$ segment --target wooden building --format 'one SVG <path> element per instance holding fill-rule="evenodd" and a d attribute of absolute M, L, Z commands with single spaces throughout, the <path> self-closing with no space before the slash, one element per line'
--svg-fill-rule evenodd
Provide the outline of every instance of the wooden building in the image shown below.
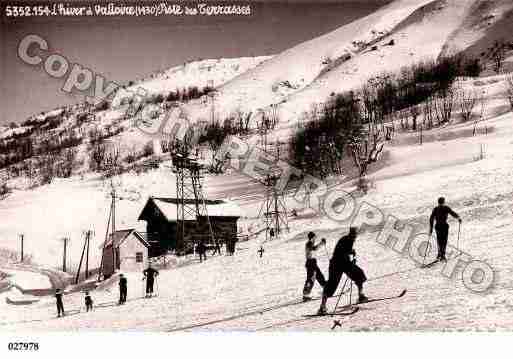
<path fill-rule="evenodd" d="M 105 244 L 100 247 L 103 248 L 103 257 L 102 272 L 105 277 L 109 277 L 117 270 L 128 272 L 132 271 L 137 272 L 141 272 L 148 266 L 149 250 L 150 246 L 142 234 L 133 229 L 127 229 L 125 230 L 119 230 L 109 236 L 109 238 Z"/>
<path fill-rule="evenodd" d="M 150 257 L 157 256 L 164 253 L 168 250 L 177 249 L 177 198 L 150 197 L 143 209 L 138 219 L 147 222 L 147 241 L 151 244 Z M 237 222 L 242 214 L 241 209 L 234 202 L 223 200 L 205 200 L 208 214 L 213 231 L 217 240 L 228 245 L 235 243 L 237 240 Z M 194 217 L 186 218 L 184 225 L 185 229 L 184 244 L 186 249 L 191 249 L 194 244 L 202 240 L 209 240 L 209 230 L 207 221 L 203 218 L 199 218 Z M 194 199 L 186 199 L 187 204 L 194 204 Z"/>

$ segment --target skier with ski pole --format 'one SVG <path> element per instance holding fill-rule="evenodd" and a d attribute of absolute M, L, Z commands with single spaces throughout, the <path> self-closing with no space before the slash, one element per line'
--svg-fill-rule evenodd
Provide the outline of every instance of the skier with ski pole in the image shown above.
<path fill-rule="evenodd" d="M 349 280 L 353 281 L 357 286 L 359 294 L 358 301 L 363 303 L 369 299 L 363 294 L 363 284 L 367 279 L 366 275 L 360 267 L 356 265 L 354 258 L 356 254 L 353 248 L 354 243 L 357 237 L 357 227 L 350 227 L 349 234 L 340 238 L 334 250 L 329 266 L 329 277 L 324 289 L 318 314 L 326 314 L 327 312 L 326 306 L 327 298 L 332 296 L 335 292 L 344 273 L 348 276 Z M 352 255 L 353 260 L 349 259 Z"/>
<path fill-rule="evenodd" d="M 437 260 L 446 261 L 446 249 L 448 240 L 449 228 L 447 221 L 449 214 L 458 220 L 461 225 L 462 220 L 458 214 L 452 210 L 449 206 L 445 205 L 445 198 L 441 196 L 438 200 L 438 206 L 434 208 L 430 217 L 429 222 L 430 227 L 429 234 L 432 235 L 433 231 L 433 225 L 436 220 L 436 223 L 434 227 L 436 232 L 436 236 L 438 248 Z"/>
<path fill-rule="evenodd" d="M 322 272 L 318 266 L 317 261 L 315 254 L 316 250 L 322 245 L 326 245 L 326 240 L 323 238 L 320 243 L 316 244 L 315 241 L 316 234 L 313 232 L 308 232 L 308 239 L 305 245 L 305 250 L 306 262 L 305 264 L 307 277 L 303 289 L 303 301 L 311 300 L 310 294 L 314 286 L 315 280 L 323 287 L 325 286 L 326 282 L 325 278 Z"/>
<path fill-rule="evenodd" d="M 154 287 L 155 277 L 159 275 L 158 271 L 152 268 L 151 263 L 149 263 L 147 269 L 143 271 L 144 279 L 142 280 L 146 279 L 146 290 L 145 297 L 147 298 L 152 296 L 153 294 Z"/>

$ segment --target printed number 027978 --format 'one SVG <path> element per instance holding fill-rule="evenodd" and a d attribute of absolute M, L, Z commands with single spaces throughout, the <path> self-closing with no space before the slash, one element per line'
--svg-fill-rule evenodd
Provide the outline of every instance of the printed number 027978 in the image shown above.
<path fill-rule="evenodd" d="M 8 350 L 11 351 L 38 351 L 39 349 L 39 343 L 33 342 L 12 342 L 8 343 Z"/>

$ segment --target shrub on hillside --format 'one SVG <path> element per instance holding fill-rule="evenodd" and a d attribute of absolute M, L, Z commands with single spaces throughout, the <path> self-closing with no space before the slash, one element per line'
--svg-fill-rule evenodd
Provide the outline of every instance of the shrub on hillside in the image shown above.
<path fill-rule="evenodd" d="M 506 82 L 507 86 L 507 96 L 511 106 L 511 107 L 513 111 L 513 75 L 511 75 L 507 78 Z"/>
<path fill-rule="evenodd" d="M 330 99 L 315 115 L 315 119 L 305 123 L 304 127 L 298 130 L 289 142 L 289 156 L 295 166 L 312 175 L 319 175 L 322 179 L 331 173 L 341 173 L 341 160 L 346 146 L 364 135 L 362 114 L 355 94 L 351 92 L 346 94 L 339 94 Z M 307 115 L 307 119 L 314 116 Z"/>
<path fill-rule="evenodd" d="M 10 193 L 10 189 L 8 188 L 7 183 L 3 182 L 1 183 L 0 184 L 0 199 L 6 198 L 5 197 L 6 195 Z"/>
<path fill-rule="evenodd" d="M 146 143 L 143 148 L 142 155 L 144 157 L 152 156 L 154 153 L 153 141 L 150 141 Z"/>

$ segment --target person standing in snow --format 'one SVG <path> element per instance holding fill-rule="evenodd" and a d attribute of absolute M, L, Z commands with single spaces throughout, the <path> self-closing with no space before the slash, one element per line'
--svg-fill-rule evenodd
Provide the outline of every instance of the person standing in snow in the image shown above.
<path fill-rule="evenodd" d="M 123 304 L 126 302 L 127 294 L 127 281 L 126 277 L 122 274 L 120 274 L 119 283 L 119 289 L 120 295 L 119 300 L 119 304 Z"/>
<path fill-rule="evenodd" d="M 93 301 L 88 291 L 86 291 L 85 294 L 85 300 L 86 312 L 87 312 L 93 309 Z"/>
<path fill-rule="evenodd" d="M 461 223 L 462 221 L 458 214 L 453 211 L 449 206 L 445 205 L 445 198 L 441 196 L 438 200 L 438 206 L 434 208 L 430 217 L 429 222 L 430 225 L 429 234 L 432 235 L 434 222 L 437 221 L 434 227 L 436 232 L 436 238 L 438 247 L 438 251 L 437 260 L 446 261 L 446 249 L 448 240 L 449 228 L 447 221 L 449 214 L 456 219 Z"/>
<path fill-rule="evenodd" d="M 143 271 L 144 276 L 143 280 L 146 279 L 146 297 L 151 297 L 153 294 L 153 289 L 154 285 L 155 277 L 159 275 L 158 271 L 152 268 L 151 264 L 150 262 L 147 269 Z"/>
<path fill-rule="evenodd" d="M 206 245 L 205 245 L 203 240 L 201 240 L 198 244 L 196 248 L 197 253 L 199 254 L 200 262 L 207 259 L 206 256 Z"/>
<path fill-rule="evenodd" d="M 333 296 L 344 273 L 355 283 L 358 289 L 359 295 L 358 302 L 364 302 L 369 299 L 363 294 L 363 284 L 367 279 L 366 275 L 360 267 L 356 265 L 356 254 L 353 248 L 354 243 L 357 237 L 357 227 L 350 227 L 349 234 L 339 239 L 333 253 L 329 266 L 329 277 L 324 289 L 320 307 L 318 313 L 321 314 L 326 314 L 326 306 L 327 298 Z M 354 258 L 351 260 L 350 255 Z"/>
<path fill-rule="evenodd" d="M 317 280 L 320 285 L 324 288 L 326 282 L 325 278 L 322 272 L 318 266 L 316 256 L 315 258 L 315 253 L 320 246 L 326 244 L 326 240 L 323 238 L 319 244 L 315 244 L 315 238 L 316 236 L 314 232 L 308 232 L 308 239 L 305 245 L 305 250 L 306 262 L 305 264 L 307 276 L 304 286 L 303 291 L 303 300 L 307 301 L 311 299 L 310 294 L 314 286 L 315 280 Z"/>
<path fill-rule="evenodd" d="M 57 310 L 58 314 L 58 317 L 65 316 L 64 308 L 63 303 L 63 292 L 59 289 L 57 289 L 55 293 Z"/>

